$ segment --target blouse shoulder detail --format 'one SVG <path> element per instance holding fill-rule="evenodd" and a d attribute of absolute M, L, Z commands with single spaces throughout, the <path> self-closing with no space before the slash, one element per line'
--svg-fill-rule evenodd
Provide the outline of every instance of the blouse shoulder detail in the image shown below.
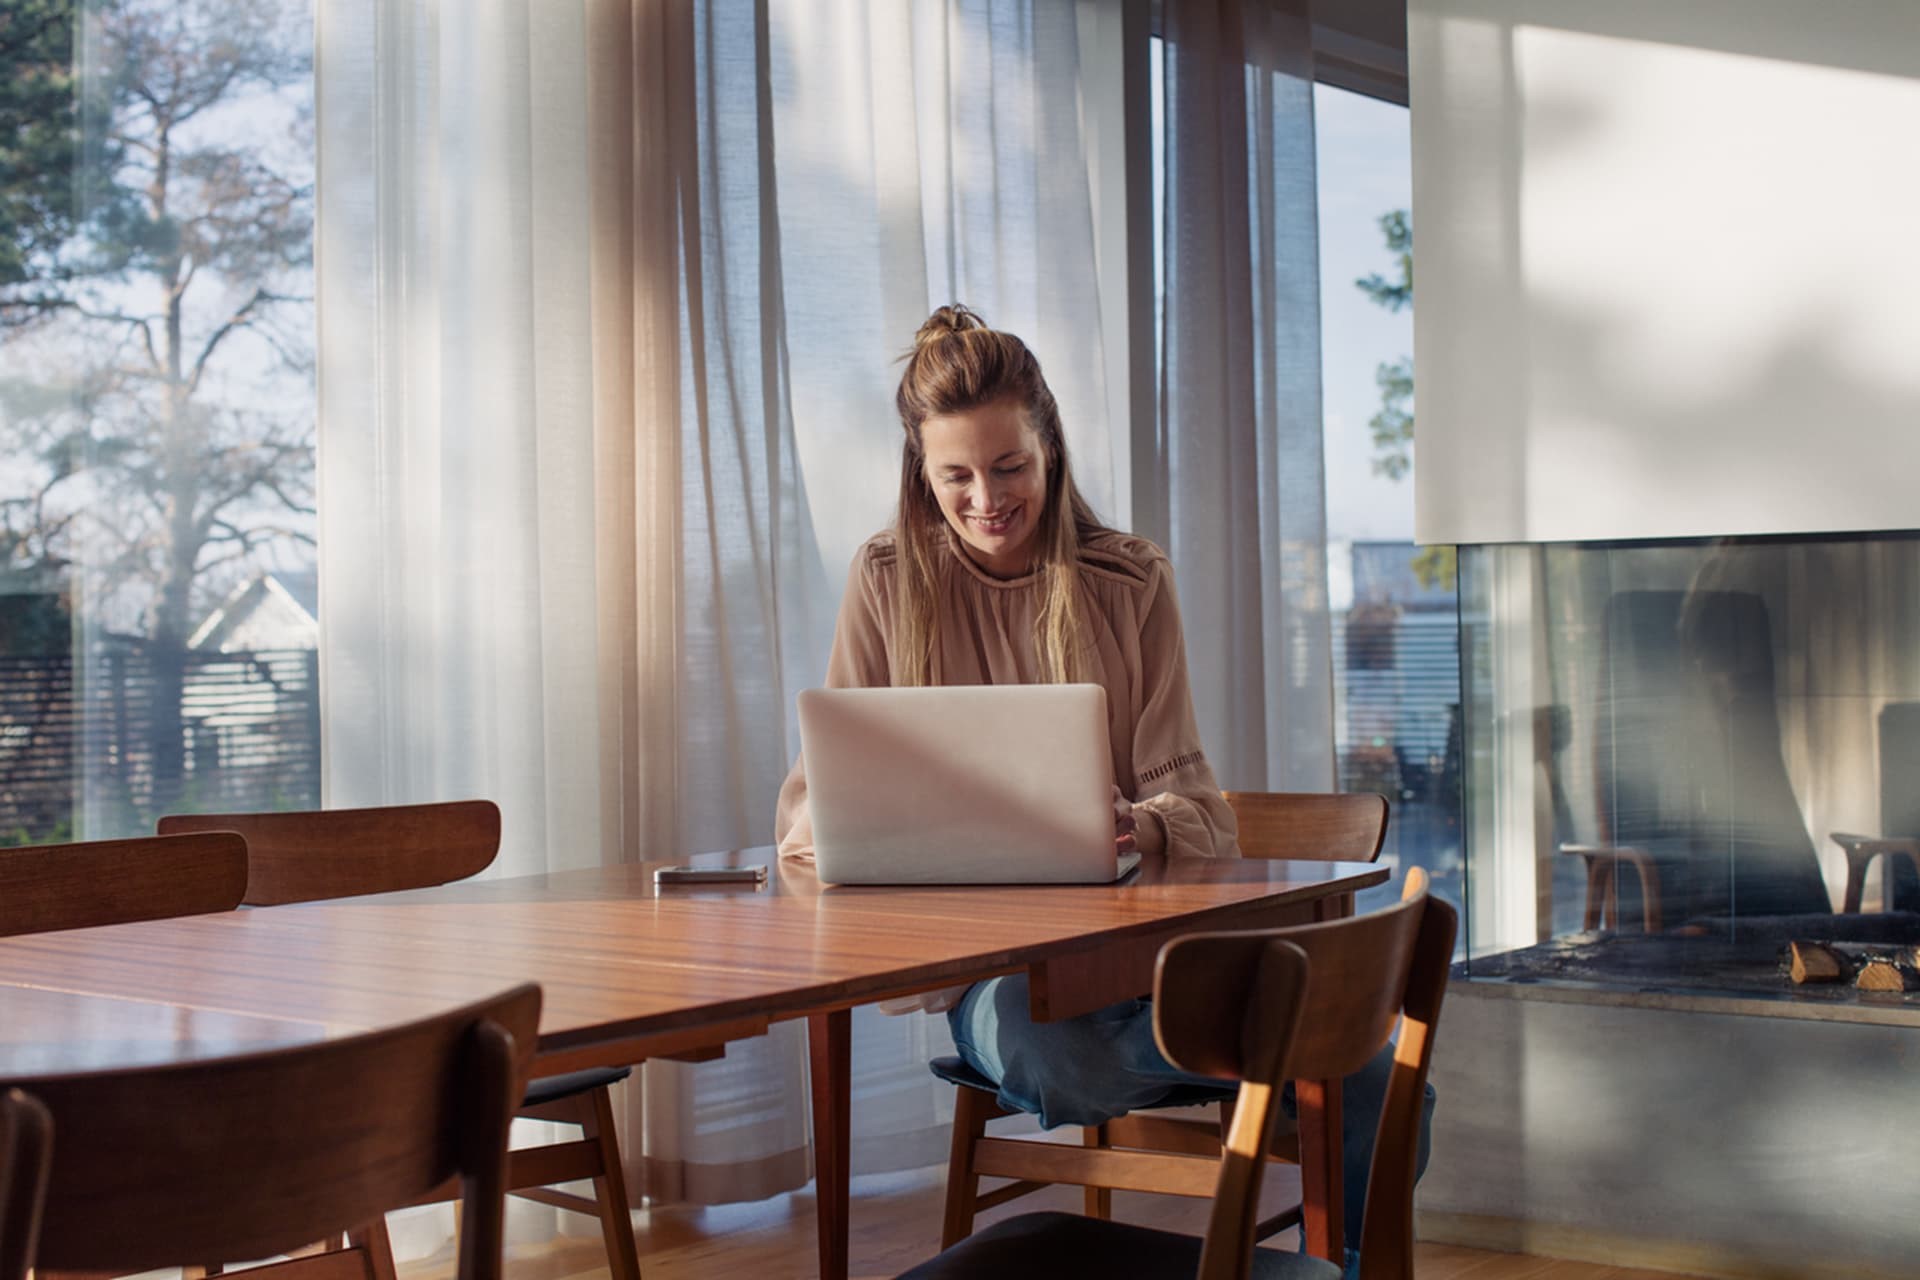
<path fill-rule="evenodd" d="M 1159 574 L 1166 572 L 1167 558 L 1164 552 L 1149 540 L 1129 534 L 1107 531 L 1090 538 L 1081 548 L 1081 561 L 1083 569 L 1144 589 L 1151 587 Z"/>
<path fill-rule="evenodd" d="M 875 534 L 864 543 L 859 556 L 860 562 L 868 569 L 890 568 L 897 559 L 897 543 L 893 529 L 886 529 Z"/>

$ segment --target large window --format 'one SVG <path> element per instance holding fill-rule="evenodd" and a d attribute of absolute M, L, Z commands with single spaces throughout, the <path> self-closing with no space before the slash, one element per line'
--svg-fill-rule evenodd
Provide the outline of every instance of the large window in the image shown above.
<path fill-rule="evenodd" d="M 1413 545 L 1413 430 L 1411 170 L 1408 112 L 1400 106 L 1322 84 L 1315 91 L 1321 285 L 1321 322 L 1329 602 L 1333 631 L 1335 734 L 1340 789 L 1377 791 L 1389 797 L 1394 810 L 1382 858 L 1396 865 L 1425 867 L 1444 896 L 1463 902 L 1460 783 L 1461 751 L 1457 600 L 1452 552 Z"/>
<path fill-rule="evenodd" d="M 0 543 L 0 842 L 15 843 L 148 832 L 157 814 L 179 808 L 310 806 L 318 802 L 312 279 L 312 21 L 304 0 L 12 0 L 0 13 Z"/>
<path fill-rule="evenodd" d="M 1421 866 L 1430 872 L 1438 892 L 1464 902 L 1459 614 L 1453 549 L 1417 547 L 1413 542 L 1414 388 L 1410 129 L 1406 107 L 1322 83 L 1314 91 L 1324 432 L 1327 592 L 1332 638 L 1336 786 L 1380 792 L 1393 806 L 1383 861 L 1392 867 Z M 1155 299 L 1163 304 L 1165 141 L 1161 41 L 1154 40 L 1151 58 Z M 1375 896 L 1397 895 L 1398 876 Z"/>

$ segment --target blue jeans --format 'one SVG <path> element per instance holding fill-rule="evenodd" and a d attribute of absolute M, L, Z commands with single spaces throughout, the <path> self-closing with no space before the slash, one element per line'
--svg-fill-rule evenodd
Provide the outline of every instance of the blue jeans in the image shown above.
<path fill-rule="evenodd" d="M 998 1101 L 1003 1107 L 1036 1115 L 1043 1128 L 1098 1125 L 1130 1111 L 1154 1106 L 1182 1086 L 1218 1087 L 1225 1096 L 1232 1082 L 1180 1071 L 1161 1054 L 1154 1039 L 1151 1001 L 1133 999 L 1072 1019 L 1042 1023 L 1030 1020 L 1027 976 L 1015 975 L 976 983 L 948 1013 L 952 1037 L 961 1056 L 971 1067 L 999 1085 Z M 1392 1064 L 1391 1045 L 1343 1082 L 1342 1113 L 1344 1232 L 1349 1251 L 1358 1249 L 1371 1158 Z M 1417 1169 L 1423 1173 L 1428 1159 L 1429 1133 L 1435 1093 L 1429 1084 L 1423 1109 Z M 1294 1115 L 1293 1091 L 1289 1084 L 1281 1102 L 1288 1116 Z"/>

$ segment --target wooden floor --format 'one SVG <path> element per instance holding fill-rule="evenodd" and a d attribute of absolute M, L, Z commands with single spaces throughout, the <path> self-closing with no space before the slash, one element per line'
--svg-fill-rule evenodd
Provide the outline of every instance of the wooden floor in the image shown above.
<path fill-rule="evenodd" d="M 812 1195 L 803 1190 L 758 1203 L 710 1208 L 675 1207 L 636 1214 L 636 1231 L 645 1280 L 813 1280 L 817 1276 Z M 851 1275 L 862 1280 L 894 1276 L 937 1250 L 944 1169 L 936 1168 L 904 1174 L 854 1179 L 851 1242 Z M 1420 1247 L 1416 1270 L 1420 1280 L 1676 1280 L 1672 1273 L 1536 1258 L 1433 1245 Z M 509 1248 L 507 1280 L 594 1280 L 609 1274 L 598 1234 L 570 1236 L 534 1248 Z M 1114 1216 L 1157 1226 L 1197 1231 L 1203 1223 L 1204 1205 L 1169 1198 L 1117 1193 Z M 1033 1208 L 1079 1209 L 1078 1190 L 1052 1188 L 982 1216 L 982 1223 Z M 452 1273 L 450 1257 L 400 1267 L 401 1280 L 441 1280 Z M 577 1230 L 592 1230 L 586 1219 L 577 1219 Z"/>

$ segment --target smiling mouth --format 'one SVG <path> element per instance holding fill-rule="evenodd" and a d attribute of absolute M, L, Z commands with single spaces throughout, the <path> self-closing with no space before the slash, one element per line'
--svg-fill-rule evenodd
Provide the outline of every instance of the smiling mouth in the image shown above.
<path fill-rule="evenodd" d="M 1021 512 L 1017 509 L 992 519 L 976 516 L 969 517 L 970 521 L 983 532 L 992 535 L 999 535 L 1008 532 Z"/>

